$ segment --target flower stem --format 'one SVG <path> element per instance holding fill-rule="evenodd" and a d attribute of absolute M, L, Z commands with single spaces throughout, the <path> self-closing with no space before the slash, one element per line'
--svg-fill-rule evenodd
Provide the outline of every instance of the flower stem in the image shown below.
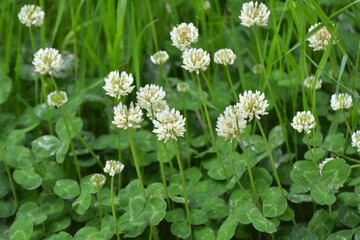
<path fill-rule="evenodd" d="M 92 156 L 95 158 L 99 166 L 100 166 L 102 170 L 104 167 L 100 160 L 89 146 L 82 137 L 77 130 L 74 125 L 71 119 L 71 117 L 66 107 L 66 105 L 63 105 L 63 109 L 64 109 L 67 116 L 69 120 L 69 122 L 73 130 L 79 139 Z"/>
<path fill-rule="evenodd" d="M 210 95 L 214 102 L 219 112 L 221 111 L 218 103 L 213 93 L 211 85 L 206 75 L 203 71 L 201 71 L 202 75 L 205 80 L 206 83 L 209 90 Z M 197 75 L 198 77 L 198 74 Z"/>
<path fill-rule="evenodd" d="M 310 152 L 311 156 L 313 159 L 314 164 L 317 166 L 316 160 L 314 156 L 313 152 L 310 146 L 307 134 L 305 132 L 305 137 L 308 148 Z"/>
<path fill-rule="evenodd" d="M 98 199 L 99 209 L 100 223 L 101 225 L 102 219 L 102 213 L 101 202 L 100 187 L 99 185 L 98 187 Z"/>
<path fill-rule="evenodd" d="M 14 183 L 12 178 L 11 173 L 6 160 L 2 145 L 0 143 L 0 153 L 3 160 L 4 164 L 9 180 L 12 191 L 13 196 L 15 203 L 17 209 L 18 207 L 18 200 L 16 192 Z"/>
<path fill-rule="evenodd" d="M 263 137 L 266 147 L 271 163 L 274 173 L 275 178 L 281 194 L 285 199 L 287 203 L 287 210 L 290 217 L 292 221 L 294 226 L 298 229 L 298 227 L 296 223 L 296 221 L 291 211 L 284 193 L 283 190 L 279 177 L 278 172 L 277 172 L 273 158 L 270 147 L 260 121 L 256 118 L 255 118 L 258 125 L 261 133 Z"/>
<path fill-rule="evenodd" d="M 170 93 L 175 109 L 178 109 L 177 106 L 175 98 L 171 87 L 167 77 L 165 71 L 164 65 L 160 65 L 159 68 L 161 79 L 164 78 L 167 85 L 167 87 Z"/>
<path fill-rule="evenodd" d="M 351 169 L 360 167 L 360 164 L 356 164 L 354 165 L 353 166 L 352 164 Z"/>
<path fill-rule="evenodd" d="M 343 109 L 341 109 L 342 114 L 344 118 L 346 125 L 350 135 L 352 134 L 352 131 L 347 119 Z"/>
<path fill-rule="evenodd" d="M 82 178 L 81 179 L 81 174 L 79 165 L 77 157 L 73 143 L 71 136 L 71 134 L 69 130 L 69 127 L 64 114 L 62 110 L 62 107 L 59 108 L 61 109 L 59 109 L 64 122 L 67 133 L 70 143 L 71 150 L 73 154 L 74 159 L 77 173 L 79 181 L 80 182 Z"/>
<path fill-rule="evenodd" d="M 118 138 L 118 159 L 121 164 L 122 161 L 121 146 L 121 136 L 120 138 L 121 134 L 120 130 L 119 128 L 117 132 Z M 118 180 L 118 192 L 120 191 L 122 182 L 122 175 L 123 174 L 119 173 Z"/>
<path fill-rule="evenodd" d="M 190 141 L 188 129 L 187 117 L 186 108 L 185 109 L 186 103 L 185 99 L 185 95 L 182 91 L 181 95 L 182 95 L 183 110 L 183 114 L 185 119 L 185 129 L 186 127 L 185 135 L 187 150 L 187 166 L 189 169 L 191 165 L 190 152 Z"/>
<path fill-rule="evenodd" d="M 237 103 L 239 100 L 238 101 L 238 97 L 234 88 L 230 74 L 229 70 L 227 66 L 224 66 L 226 74 L 227 74 L 227 77 L 229 81 L 229 83 L 231 87 L 234 97 Z"/>
<path fill-rule="evenodd" d="M 241 184 L 237 175 L 235 169 L 233 162 L 232 154 L 234 145 L 233 142 L 233 140 L 230 145 L 230 161 L 233 173 L 240 188 L 240 189 L 244 189 L 244 188 Z"/>
<path fill-rule="evenodd" d="M 191 228 L 190 212 L 189 209 L 187 194 L 185 180 L 184 173 L 182 165 L 182 161 L 181 160 L 178 152 L 177 147 L 174 141 L 172 141 L 173 145 L 176 155 L 180 172 L 184 194 L 185 202 L 185 208 L 187 217 L 187 221 L 190 228 Z"/>
<path fill-rule="evenodd" d="M 133 157 L 137 174 L 141 186 L 145 201 L 147 202 L 147 198 L 146 193 L 144 186 L 140 169 L 138 162 L 136 150 L 132 133 L 130 128 L 128 128 L 128 136 L 130 144 L 131 150 Z"/>
<path fill-rule="evenodd" d="M 164 171 L 164 167 L 162 155 L 160 143 L 161 142 L 157 141 L 158 150 L 159 154 L 160 168 L 162 179 L 164 185 L 164 189 L 166 194 L 167 201 L 169 209 L 171 209 L 171 204 L 168 194 L 167 184 L 165 175 Z"/>
<path fill-rule="evenodd" d="M 216 140 L 214 135 L 213 133 L 212 126 L 208 111 L 207 107 L 203 93 L 200 81 L 199 75 L 195 75 L 197 76 L 198 84 L 199 91 L 201 96 L 205 113 L 207 119 L 208 127 L 216 153 L 223 171 L 227 182 L 229 181 L 228 176 L 226 172 L 224 164 L 222 160 L 218 149 L 216 144 Z"/>
<path fill-rule="evenodd" d="M 175 174 L 175 172 L 172 162 L 168 149 L 166 143 L 164 143 L 164 146 L 166 154 L 168 158 L 168 160 L 172 173 Z"/>
<path fill-rule="evenodd" d="M 111 197 L 112 209 L 112 213 L 115 221 L 115 225 L 117 240 L 120 240 L 120 237 L 118 227 L 116 215 L 116 213 L 114 199 L 114 176 L 111 176 Z"/>

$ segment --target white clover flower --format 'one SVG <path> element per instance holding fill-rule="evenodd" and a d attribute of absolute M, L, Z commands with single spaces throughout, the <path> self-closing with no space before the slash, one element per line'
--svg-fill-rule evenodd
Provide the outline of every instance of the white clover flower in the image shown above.
<path fill-rule="evenodd" d="M 242 113 L 242 117 L 245 119 L 249 118 L 249 121 L 253 120 L 254 115 L 257 119 L 261 119 L 259 115 L 266 115 L 269 113 L 265 111 L 268 106 L 269 106 L 268 102 L 265 98 L 265 97 L 264 93 L 259 92 L 257 89 L 255 93 L 253 93 L 250 89 L 249 91 L 245 91 L 243 95 L 239 94 L 239 103 L 237 104 L 240 109 Z"/>
<path fill-rule="evenodd" d="M 54 91 L 54 92 L 49 93 L 47 97 L 47 101 L 49 106 L 54 106 L 52 107 L 58 108 L 65 104 L 68 100 L 66 92 L 62 91 L 56 92 L 58 91 Z"/>
<path fill-rule="evenodd" d="M 326 48 L 331 38 L 331 34 L 329 32 L 326 27 L 324 27 L 321 29 L 313 35 L 308 39 L 309 43 L 309 47 L 314 48 L 313 51 L 324 50 L 326 50 Z M 314 25 L 313 25 L 309 28 L 308 32 L 310 32 L 320 24 L 318 23 Z M 336 44 L 336 42 L 334 39 L 333 44 Z"/>
<path fill-rule="evenodd" d="M 183 55 L 183 63 L 182 67 L 190 72 L 190 73 L 194 71 L 198 74 L 199 74 L 199 70 L 201 70 L 206 71 L 206 70 L 210 63 L 210 55 L 204 50 L 200 48 L 200 49 L 191 48 L 187 50 L 186 50 Z"/>
<path fill-rule="evenodd" d="M 95 173 L 97 174 L 95 174 L 90 178 L 92 179 L 90 179 L 94 186 L 100 187 L 105 184 L 106 178 L 103 174 Z"/>
<path fill-rule="evenodd" d="M 258 2 L 256 2 L 250 1 L 252 2 L 244 3 L 242 7 L 241 14 L 239 17 L 241 21 L 241 24 L 247 27 L 252 27 L 253 25 L 260 26 L 267 26 L 268 19 L 270 14 L 270 10 L 262 3 L 258 4 Z"/>
<path fill-rule="evenodd" d="M 75 59 L 75 56 L 71 53 L 67 51 L 63 51 L 61 55 L 62 55 L 62 63 L 58 72 L 57 71 L 53 71 L 52 74 L 54 77 L 59 78 L 67 78 L 71 77 L 74 71 L 73 70 L 75 66 L 75 62 L 78 62 L 78 59 Z"/>
<path fill-rule="evenodd" d="M 320 175 L 321 175 L 323 167 L 324 167 L 326 163 L 330 162 L 330 161 L 335 159 L 332 157 L 328 158 L 325 159 L 325 160 L 320 163 L 318 167 L 319 167 L 319 171 Z"/>
<path fill-rule="evenodd" d="M 232 65 L 236 59 L 236 56 L 234 52 L 230 49 L 224 48 L 226 49 L 221 49 L 215 52 L 214 57 L 214 59 L 215 63 L 225 65 Z"/>
<path fill-rule="evenodd" d="M 111 176 L 115 176 L 113 175 L 117 174 L 121 173 L 124 168 L 124 165 L 118 161 L 114 160 L 110 160 L 108 161 L 107 161 L 104 169 L 103 170 Z"/>
<path fill-rule="evenodd" d="M 142 116 L 143 114 L 139 106 L 134 107 L 133 102 L 131 102 L 129 108 L 121 103 L 115 107 L 114 108 L 114 120 L 111 122 L 114 124 L 119 128 L 127 129 L 131 127 L 134 128 L 138 128 L 141 126 L 139 125 L 143 120 Z"/>
<path fill-rule="evenodd" d="M 155 110 L 149 109 L 148 111 L 147 109 L 146 116 L 151 120 L 157 119 L 156 118 L 156 114 L 165 110 L 169 110 L 170 109 L 165 100 L 161 100 L 163 101 L 160 101 L 157 105 Z"/>
<path fill-rule="evenodd" d="M 165 99 L 166 94 L 162 87 L 159 86 L 154 84 L 148 84 L 144 86 L 146 87 L 141 87 L 139 92 L 136 93 L 137 95 L 138 106 L 146 110 L 151 113 L 152 112 L 157 112 L 162 109 L 164 109 L 165 105 L 167 105 L 164 99 Z"/>
<path fill-rule="evenodd" d="M 43 25 L 45 13 L 43 12 L 39 6 L 33 5 L 24 5 L 18 15 L 20 22 L 28 27 L 31 27 L 32 25 L 40 27 L 39 26 Z"/>
<path fill-rule="evenodd" d="M 116 70 L 109 73 L 109 74 L 105 80 L 105 86 L 102 88 L 105 90 L 107 95 L 120 99 L 121 99 L 121 96 L 125 96 L 132 92 L 135 86 L 131 86 L 133 83 L 133 78 L 131 73 L 127 74 L 125 71 L 121 72 L 121 76 L 119 73 L 120 72 Z"/>
<path fill-rule="evenodd" d="M 253 73 L 258 75 L 261 74 L 262 70 L 262 65 L 260 64 L 255 64 L 252 68 Z"/>
<path fill-rule="evenodd" d="M 48 73 L 51 75 L 54 71 L 58 72 L 60 69 L 63 62 L 61 54 L 59 54 L 58 50 L 51 48 L 44 48 L 46 49 L 41 49 L 37 51 L 34 55 L 34 59 L 32 63 L 35 67 L 35 72 L 38 72 L 43 75 Z"/>
<path fill-rule="evenodd" d="M 160 65 L 158 64 L 164 64 L 169 58 L 169 56 L 167 52 L 165 51 L 159 51 L 157 52 L 153 55 L 150 57 L 150 61 L 151 59 L 152 63 Z"/>
<path fill-rule="evenodd" d="M 352 98 L 349 94 L 345 93 L 339 93 L 341 94 L 336 94 L 332 95 L 331 100 L 330 99 L 331 106 L 334 111 L 341 109 L 348 109 L 353 106 L 352 99 Z"/>
<path fill-rule="evenodd" d="M 315 77 L 316 76 L 309 76 L 311 77 L 307 77 L 304 81 L 304 86 L 312 90 L 314 85 Z M 315 90 L 316 90 L 320 89 L 322 84 L 322 80 L 320 79 L 319 78 L 315 85 Z"/>
<path fill-rule="evenodd" d="M 242 116 L 241 110 L 238 105 L 234 105 L 236 106 L 229 106 L 225 109 L 224 114 L 220 114 L 218 118 L 216 126 L 217 135 L 225 138 L 225 140 L 230 139 L 231 143 L 232 142 L 234 138 L 238 140 L 240 139 L 239 133 L 240 135 L 244 130 L 246 126 L 246 120 L 243 119 Z"/>
<path fill-rule="evenodd" d="M 315 128 L 316 125 L 314 116 L 312 115 L 310 111 L 303 111 L 301 112 L 297 112 L 296 116 L 294 116 L 291 126 L 295 129 L 300 133 L 303 131 L 304 131 L 308 134 L 310 133 L 312 128 Z"/>
<path fill-rule="evenodd" d="M 357 149 L 358 152 L 360 152 L 360 132 L 359 130 L 355 132 L 352 135 L 352 146 Z"/>
<path fill-rule="evenodd" d="M 173 108 L 172 110 L 167 109 L 163 111 L 156 114 L 156 120 L 153 120 L 154 128 L 153 132 L 158 135 L 157 136 L 158 140 L 160 140 L 164 139 L 164 143 L 168 140 L 177 140 L 177 137 L 182 137 L 184 136 L 185 128 L 185 121 L 186 119 L 181 115 L 179 111 L 178 111 Z"/>
<path fill-rule="evenodd" d="M 187 23 L 181 23 L 181 24 L 174 27 L 170 33 L 173 44 L 172 45 L 183 51 L 190 47 L 191 43 L 194 43 L 198 41 L 198 35 L 199 37 L 198 29 L 192 24 L 194 23 L 185 24 Z"/>
<path fill-rule="evenodd" d="M 177 86 L 177 91 L 180 92 L 184 93 L 188 91 L 189 89 L 189 84 L 185 82 L 180 82 L 182 83 L 178 83 Z"/>
<path fill-rule="evenodd" d="M 211 7 L 211 5 L 209 1 L 204 1 L 203 7 L 205 11 L 209 10 Z"/>

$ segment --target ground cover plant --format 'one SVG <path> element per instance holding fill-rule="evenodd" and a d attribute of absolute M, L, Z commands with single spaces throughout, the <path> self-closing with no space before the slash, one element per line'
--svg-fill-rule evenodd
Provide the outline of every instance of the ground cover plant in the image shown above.
<path fill-rule="evenodd" d="M 357 239 L 360 234 L 360 122 L 359 117 L 360 1 L 310 0 L 273 0 L 258 2 L 231 0 L 223 1 L 183 0 L 114 0 L 102 1 L 88 0 L 30 1 L 3 0 L 0 4 L 0 239 L 192 239 L 196 240 L 263 239 Z"/>

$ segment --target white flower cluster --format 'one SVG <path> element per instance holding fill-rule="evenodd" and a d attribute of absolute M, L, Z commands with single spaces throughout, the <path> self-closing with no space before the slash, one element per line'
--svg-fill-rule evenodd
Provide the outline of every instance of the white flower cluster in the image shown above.
<path fill-rule="evenodd" d="M 244 3 L 242 7 L 241 14 L 239 17 L 241 21 L 241 24 L 247 27 L 252 27 L 253 25 L 258 26 L 267 26 L 268 19 L 270 14 L 270 10 L 262 3 L 258 4 L 258 2 L 256 2 L 250 1 L 252 2 Z"/>
<path fill-rule="evenodd" d="M 359 130 L 355 132 L 352 135 L 352 146 L 357 149 L 358 152 L 360 152 L 360 132 Z"/>
<path fill-rule="evenodd" d="M 158 86 L 154 84 L 148 84 L 144 86 L 146 87 L 141 87 L 139 92 L 135 93 L 137 94 L 137 101 L 138 106 L 146 110 L 147 112 L 147 116 L 151 119 L 153 120 L 153 116 L 155 117 L 157 113 L 158 113 L 168 108 L 165 99 L 166 94 L 162 87 Z"/>
<path fill-rule="evenodd" d="M 254 66 L 253 64 L 252 70 L 254 74 L 260 75 L 262 70 L 262 65 L 260 64 L 255 64 Z"/>
<path fill-rule="evenodd" d="M 189 89 L 189 84 L 185 82 L 180 82 L 182 83 L 178 83 L 177 86 L 177 91 L 180 92 L 184 93 L 188 91 Z"/>
<path fill-rule="evenodd" d="M 62 91 L 56 92 L 58 91 L 54 91 L 54 92 L 49 93 L 47 97 L 47 101 L 49 106 L 54 106 L 52 107 L 58 108 L 65 104 L 68 100 L 66 92 Z"/>
<path fill-rule="evenodd" d="M 61 55 L 62 54 L 59 54 L 58 50 L 51 48 L 44 48 L 46 49 L 41 49 L 37 51 L 34 55 L 34 59 L 32 63 L 35 67 L 35 71 L 38 72 L 43 75 L 48 73 L 51 74 L 55 71 L 58 72 L 61 68 L 62 63 L 63 61 Z"/>
<path fill-rule="evenodd" d="M 111 122 L 114 124 L 119 128 L 127 129 L 131 127 L 134 128 L 138 128 L 141 126 L 139 125 L 143 120 L 142 116 L 143 114 L 139 106 L 134 107 L 133 102 L 131 102 L 129 108 L 121 103 L 120 102 L 118 106 L 114 107 L 114 120 Z"/>
<path fill-rule="evenodd" d="M 181 24 L 174 27 L 170 33 L 171 39 L 173 43 L 172 45 L 173 45 L 182 51 L 183 51 L 189 48 L 191 44 L 197 42 L 198 40 L 199 35 L 198 30 L 193 24 L 194 23 L 185 24 L 187 23 L 181 23 Z"/>
<path fill-rule="evenodd" d="M 231 143 L 232 142 L 234 138 L 238 140 L 240 139 L 239 133 L 240 135 L 244 130 L 246 126 L 246 120 L 243 119 L 242 116 L 241 110 L 238 105 L 233 105 L 235 106 L 229 106 L 225 109 L 224 114 L 220 114 L 220 115 L 217 120 L 216 129 L 218 136 L 221 136 L 225 138 L 225 140 L 230 139 Z"/>
<path fill-rule="evenodd" d="M 90 179 L 94 186 L 100 187 L 101 186 L 105 184 L 106 178 L 103 174 L 95 173 L 97 174 L 95 174 L 90 178 L 92 179 Z"/>
<path fill-rule="evenodd" d="M 307 77 L 304 81 L 304 86 L 307 87 L 307 88 L 312 90 L 314 85 L 315 77 L 316 76 L 309 76 L 311 77 Z M 319 78 L 315 85 L 315 90 L 316 90 L 320 89 L 322 84 L 322 80 L 320 79 Z"/>
<path fill-rule="evenodd" d="M 215 63 L 225 65 L 232 65 L 236 59 L 236 56 L 234 52 L 230 49 L 224 48 L 226 49 L 221 49 L 215 52 L 214 57 L 214 59 Z"/>
<path fill-rule="evenodd" d="M 132 86 L 133 82 L 133 78 L 131 73 L 129 74 L 128 74 L 124 71 L 123 71 L 120 76 L 119 71 L 116 70 L 109 73 L 109 74 L 105 80 L 105 85 L 103 88 L 106 92 L 107 95 L 120 99 L 122 97 L 120 96 L 125 96 L 132 92 L 134 88 L 134 86 Z"/>
<path fill-rule="evenodd" d="M 314 116 L 312 115 L 310 111 L 303 111 L 301 112 L 297 112 L 296 116 L 294 116 L 291 126 L 300 133 L 303 131 L 304 131 L 308 134 L 310 133 L 312 128 L 315 128 L 316 125 Z"/>
<path fill-rule="evenodd" d="M 104 169 L 103 170 L 111 176 L 115 176 L 113 175 L 117 174 L 121 173 L 124 168 L 124 165 L 118 161 L 114 160 L 110 160 L 108 161 L 107 161 Z"/>
<path fill-rule="evenodd" d="M 151 59 L 152 63 L 160 65 L 158 64 L 164 64 L 169 58 L 169 56 L 167 52 L 165 51 L 159 51 L 157 52 L 153 55 L 150 57 L 150 61 Z"/>
<path fill-rule="evenodd" d="M 265 111 L 268 106 L 269 106 L 268 102 L 265 98 L 265 97 L 264 93 L 259 92 L 257 89 L 255 93 L 253 93 L 250 89 L 249 91 L 245 91 L 243 95 L 239 94 L 239 101 L 238 105 L 242 113 L 242 117 L 245 119 L 249 118 L 249 121 L 253 120 L 254 115 L 257 119 L 261 119 L 259 115 L 266 115 L 269 113 Z"/>
<path fill-rule="evenodd" d="M 322 50 L 326 50 L 326 49 L 331 38 L 331 34 L 329 32 L 326 27 L 324 27 L 321 29 L 313 35 L 308 39 L 309 43 L 309 47 L 314 48 L 313 50 L 315 51 Z M 320 24 L 318 23 L 314 25 L 313 25 L 309 28 L 308 32 L 310 32 Z M 336 42 L 334 39 L 333 44 L 336 44 Z"/>
<path fill-rule="evenodd" d="M 178 136 L 182 137 L 184 136 L 185 128 L 185 123 L 186 119 L 181 115 L 179 111 L 178 111 L 173 108 L 172 110 L 166 109 L 156 114 L 156 120 L 153 120 L 154 128 L 153 133 L 157 134 L 158 140 L 160 140 L 164 139 L 164 143 L 168 140 L 173 140 L 171 139 L 177 140 Z"/>
<path fill-rule="evenodd" d="M 349 94 L 345 93 L 339 93 L 341 94 L 336 94 L 332 95 L 331 100 L 330 99 L 331 106 L 334 111 L 341 109 L 348 109 L 353 106 L 352 99 L 352 98 Z"/>
<path fill-rule="evenodd" d="M 210 54 L 208 53 L 204 50 L 200 48 L 201 49 L 190 48 L 183 53 L 183 63 L 182 67 L 190 72 L 190 73 L 194 71 L 198 74 L 199 74 L 199 70 L 206 71 L 206 70 L 210 63 Z"/>
<path fill-rule="evenodd" d="M 20 22 L 28 27 L 35 26 L 40 26 L 43 24 L 44 20 L 45 13 L 43 12 L 39 6 L 33 5 L 24 5 L 21 9 L 18 15 Z"/>

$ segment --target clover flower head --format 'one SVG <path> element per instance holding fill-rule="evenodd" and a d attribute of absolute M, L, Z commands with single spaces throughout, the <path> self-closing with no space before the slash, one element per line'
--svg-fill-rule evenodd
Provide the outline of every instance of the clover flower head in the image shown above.
<path fill-rule="evenodd" d="M 33 5 L 24 5 L 21 9 L 18 15 L 20 22 L 28 27 L 35 26 L 39 27 L 40 26 L 43 24 L 44 20 L 45 13 L 43 12 L 39 6 Z"/>
<path fill-rule="evenodd" d="M 159 51 L 157 52 L 153 55 L 150 57 L 150 59 L 152 62 L 152 63 L 160 65 L 160 64 L 164 64 L 169 58 L 169 56 L 167 52 L 165 51 Z"/>
<path fill-rule="evenodd" d="M 179 92 L 186 93 L 189 89 L 189 84 L 185 82 L 180 82 L 182 83 L 178 83 L 177 86 L 177 91 Z"/>
<path fill-rule="evenodd" d="M 61 63 L 59 71 L 53 71 L 52 74 L 55 78 L 67 78 L 71 77 L 74 71 L 73 70 L 75 67 L 75 62 L 78 61 L 73 54 L 67 51 L 63 51 L 61 55 L 62 55 L 62 63 Z"/>
<path fill-rule="evenodd" d="M 58 91 L 55 91 L 48 94 L 47 99 L 48 105 L 52 106 L 56 108 L 58 108 L 64 105 L 68 100 L 66 92 L 62 91 L 56 92 Z"/>
<path fill-rule="evenodd" d="M 358 152 L 360 152 L 360 132 L 359 130 L 353 133 L 351 139 L 352 137 L 352 146 L 357 149 Z"/>
<path fill-rule="evenodd" d="M 304 81 L 304 86 L 311 90 L 313 89 L 315 78 L 315 76 L 309 76 L 311 77 L 307 77 Z M 315 83 L 315 90 L 316 90 L 320 89 L 322 84 L 322 80 L 321 79 L 317 79 L 319 80 Z"/>
<path fill-rule="evenodd" d="M 154 112 L 154 113 L 159 111 L 165 107 L 166 103 L 164 99 L 165 99 L 166 94 L 162 87 L 159 86 L 154 84 L 148 84 L 144 86 L 146 87 L 141 87 L 139 92 L 135 93 L 137 94 L 137 101 L 138 106 L 146 110 L 151 113 Z"/>
<path fill-rule="evenodd" d="M 60 71 L 61 67 L 61 66 L 63 62 L 61 54 L 59 54 L 58 50 L 51 48 L 44 48 L 46 49 L 41 49 L 37 51 L 34 55 L 34 59 L 32 63 L 35 67 L 35 71 L 38 72 L 43 75 L 48 73 L 51 75 L 54 71 L 56 72 Z"/>
<path fill-rule="evenodd" d="M 209 10 L 211 7 L 211 5 L 209 1 L 204 1 L 203 7 L 205 11 Z"/>
<path fill-rule="evenodd" d="M 332 95 L 331 100 L 330 99 L 331 106 L 334 111 L 341 109 L 348 109 L 353 106 L 352 98 L 351 95 L 350 95 L 346 93 L 339 93 L 341 94 L 336 94 Z"/>
<path fill-rule="evenodd" d="M 254 115 L 257 119 L 261 119 L 259 115 L 266 115 L 269 113 L 265 111 L 268 106 L 269 106 L 268 102 L 265 98 L 264 94 L 257 90 L 253 93 L 250 89 L 249 91 L 245 91 L 243 95 L 239 94 L 239 103 L 237 104 L 239 108 L 242 113 L 242 117 L 245 119 L 249 118 L 249 121 L 253 120 Z"/>
<path fill-rule="evenodd" d="M 105 168 L 103 170 L 111 176 L 115 176 L 113 175 L 117 174 L 121 173 L 124 168 L 124 165 L 118 161 L 114 160 L 108 160 L 106 163 Z"/>
<path fill-rule="evenodd" d="M 161 102 L 160 100 L 155 109 L 148 109 L 146 115 L 150 120 L 152 120 L 156 119 L 156 114 L 165 110 L 169 110 L 169 107 L 165 100 L 162 100 Z"/>
<path fill-rule="evenodd" d="M 133 102 L 131 102 L 129 108 L 121 103 L 118 105 L 114 107 L 114 120 L 111 122 L 119 128 L 127 129 L 131 127 L 134 128 L 138 128 L 141 126 L 139 125 L 143 120 L 142 116 L 143 114 L 139 106 L 134 107 Z"/>
<path fill-rule="evenodd" d="M 294 116 L 291 126 L 300 133 L 303 131 L 307 134 L 309 134 L 310 133 L 312 128 L 315 128 L 316 125 L 314 116 L 312 115 L 310 111 L 304 111 L 300 112 L 297 112 L 296 116 Z"/>
<path fill-rule="evenodd" d="M 183 53 L 183 63 L 182 67 L 190 72 L 190 73 L 194 71 L 198 74 L 199 74 L 199 70 L 206 71 L 210 63 L 210 55 L 204 50 L 200 48 L 199 49 L 191 48 L 190 48 Z"/>
<path fill-rule="evenodd" d="M 177 140 L 177 137 L 183 137 L 186 130 L 185 129 L 185 121 L 186 119 L 181 115 L 179 111 L 178 111 L 173 108 L 172 110 L 167 109 L 163 111 L 156 114 L 156 120 L 153 120 L 154 128 L 153 132 L 158 135 L 157 136 L 158 140 L 164 140 L 165 143 L 168 140 Z"/>
<path fill-rule="evenodd" d="M 100 187 L 105 184 L 106 178 L 103 174 L 95 173 L 97 174 L 95 174 L 90 178 L 92 179 L 90 179 L 94 186 Z"/>
<path fill-rule="evenodd" d="M 239 17 L 241 21 L 241 24 L 247 27 L 258 26 L 267 26 L 268 19 L 270 14 L 270 10 L 262 3 L 258 4 L 257 0 L 255 3 L 252 0 L 251 2 L 245 3 L 243 4 L 240 16 Z"/>
<path fill-rule="evenodd" d="M 326 50 L 326 49 L 331 38 L 331 35 L 326 27 L 323 27 L 317 32 L 308 39 L 309 43 L 309 47 L 313 48 L 313 51 Z M 313 25 L 309 28 L 308 32 L 310 32 L 320 24 L 318 23 L 314 25 Z M 336 42 L 334 39 L 333 44 L 336 44 Z"/>
<path fill-rule="evenodd" d="M 220 114 L 220 115 L 217 120 L 216 129 L 218 136 L 224 137 L 226 139 L 224 140 L 230 139 L 231 143 L 232 142 L 234 138 L 238 140 L 240 139 L 239 133 L 240 134 L 245 131 L 244 130 L 247 122 L 242 117 L 241 110 L 238 105 L 232 105 L 234 106 L 229 106 L 225 109 L 224 114 Z"/>
<path fill-rule="evenodd" d="M 259 75 L 261 74 L 262 70 L 262 65 L 260 64 L 255 64 L 254 66 L 253 64 L 252 71 L 253 73 Z"/>
<path fill-rule="evenodd" d="M 118 70 L 109 73 L 109 74 L 105 79 L 105 85 L 103 88 L 106 92 L 106 94 L 112 97 L 114 97 L 121 100 L 121 96 L 125 96 L 132 92 L 135 86 L 132 86 L 133 82 L 133 78 L 131 73 L 127 74 L 124 70 L 120 75 Z"/>
<path fill-rule="evenodd" d="M 226 49 L 221 49 L 215 52 L 214 57 L 214 59 L 215 63 L 225 65 L 232 65 L 236 59 L 236 56 L 234 52 L 230 49 L 224 48 Z"/>
<path fill-rule="evenodd" d="M 186 24 L 188 23 L 181 23 L 181 24 L 174 27 L 170 33 L 171 39 L 173 43 L 172 45 L 183 51 L 189 48 L 191 44 L 197 42 L 198 40 L 199 35 L 198 30 L 192 23 Z"/>

